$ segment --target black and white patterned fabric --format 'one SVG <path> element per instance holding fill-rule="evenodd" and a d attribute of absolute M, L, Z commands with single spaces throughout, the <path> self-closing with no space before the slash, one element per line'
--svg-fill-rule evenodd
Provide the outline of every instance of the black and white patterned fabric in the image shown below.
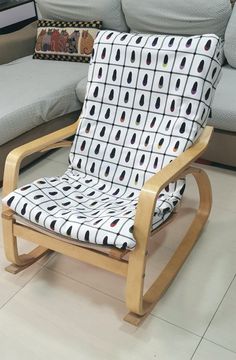
<path fill-rule="evenodd" d="M 89 72 L 86 96 L 80 122 L 69 157 L 69 168 L 63 176 L 54 178 L 42 178 L 13 192 L 5 198 L 4 202 L 19 215 L 45 228 L 73 239 L 97 244 L 110 245 L 131 249 L 135 247 L 135 239 L 133 235 L 134 217 L 140 191 L 145 181 L 169 163 L 189 147 L 197 139 L 206 123 L 209 114 L 212 97 L 220 74 L 219 51 L 219 38 L 214 35 L 194 36 L 190 37 L 120 33 L 112 31 L 100 31 L 95 41 Z M 171 213 L 180 200 L 185 186 L 184 178 L 166 187 L 160 195 L 157 202 L 153 220 L 153 229 L 157 228 Z"/>

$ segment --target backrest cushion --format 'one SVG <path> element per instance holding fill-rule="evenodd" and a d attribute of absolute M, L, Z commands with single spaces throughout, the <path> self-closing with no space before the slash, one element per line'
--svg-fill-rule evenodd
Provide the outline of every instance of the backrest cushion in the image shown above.
<path fill-rule="evenodd" d="M 213 33 L 223 37 L 226 29 L 227 23 L 231 13 L 231 6 L 229 0 L 217 0 L 211 1 L 201 0 L 149 0 L 145 0 L 145 2 L 133 0 L 122 0 L 122 5 L 125 15 L 127 23 L 132 32 L 138 32 L 154 33 L 167 34 L 192 35 L 198 35 L 206 33 Z"/>
<path fill-rule="evenodd" d="M 98 20 L 103 21 L 103 27 L 108 29 L 112 29 L 120 31 L 127 31 L 128 29 L 125 20 L 124 15 L 121 9 L 121 5 L 120 0 L 62 0 L 37 0 L 37 5 L 42 18 L 48 19 L 70 21 L 85 21 Z"/>
<path fill-rule="evenodd" d="M 220 73 L 219 54 L 219 38 L 214 35 L 193 36 L 188 38 L 177 36 L 147 35 L 114 32 L 110 31 L 100 31 L 94 43 L 94 47 L 89 70 L 87 89 L 81 120 L 72 148 L 70 156 L 70 167 L 76 176 L 76 170 L 107 181 L 135 189 L 140 189 L 148 178 L 166 165 L 190 146 L 198 137 L 207 120 L 214 91 Z"/>
<path fill-rule="evenodd" d="M 226 30 L 225 37 L 224 50 L 225 56 L 228 62 L 231 66 L 236 68 L 236 5 L 234 5 L 233 11 Z"/>

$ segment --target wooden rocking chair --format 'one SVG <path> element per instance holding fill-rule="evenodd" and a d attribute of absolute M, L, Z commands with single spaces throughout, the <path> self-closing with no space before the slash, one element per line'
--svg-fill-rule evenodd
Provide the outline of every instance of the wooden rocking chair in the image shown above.
<path fill-rule="evenodd" d="M 141 189 L 135 216 L 133 235 L 136 241 L 135 249 L 131 250 L 124 248 L 119 249 L 113 246 L 95 245 L 83 242 L 76 242 L 52 231 L 47 230 L 19 216 L 4 203 L 3 206 L 2 219 L 5 251 L 7 259 L 13 263 L 5 269 L 15 274 L 29 266 L 47 253 L 52 250 L 112 272 L 127 278 L 126 285 L 126 304 L 129 311 L 124 320 L 136 326 L 147 316 L 175 277 L 197 240 L 202 229 L 208 218 L 211 208 L 212 199 L 210 182 L 206 173 L 198 167 L 193 167 L 193 163 L 203 154 L 207 147 L 211 137 L 213 129 L 207 125 L 195 143 L 146 181 Z M 166 225 L 170 222 L 171 216 L 156 229 L 152 231 L 152 221 L 158 197 L 162 190 L 169 184 L 188 175 L 192 175 L 196 181 L 199 192 L 199 205 L 196 214 L 181 243 L 164 269 L 145 294 L 143 294 L 146 263 L 148 257 L 147 246 L 152 237 L 157 234 Z M 57 148 L 70 146 L 70 142 L 66 140 L 76 133 L 79 121 L 72 125 L 24 145 L 12 151 L 8 156 L 6 161 L 3 186 L 3 196 L 6 196 L 17 188 L 20 165 L 24 158 L 36 152 L 42 152 Z M 18 254 L 17 237 L 19 237 L 39 245 L 35 249 L 27 254 Z M 109 41 L 112 36 L 108 37 L 109 32 L 101 32 L 101 36 Z"/>

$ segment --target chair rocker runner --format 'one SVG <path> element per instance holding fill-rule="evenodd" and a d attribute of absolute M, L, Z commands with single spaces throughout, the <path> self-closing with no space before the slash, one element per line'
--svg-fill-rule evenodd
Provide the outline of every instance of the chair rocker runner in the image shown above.
<path fill-rule="evenodd" d="M 206 172 L 192 166 L 193 162 L 203 154 L 210 140 L 213 129 L 205 126 L 214 92 L 220 73 L 219 50 L 219 39 L 214 34 L 190 37 L 130 34 L 107 31 L 100 31 L 95 41 L 89 72 L 86 96 L 81 118 L 77 123 L 13 150 L 8 156 L 5 168 L 3 192 L 3 229 L 6 257 L 13 263 L 6 270 L 16 273 L 27 267 L 51 250 L 64 254 L 126 277 L 126 304 L 129 310 L 125 320 L 135 325 L 139 324 L 150 311 L 174 278 L 197 240 L 211 210 L 211 188 Z M 197 182 L 200 201 L 195 217 L 172 258 L 147 292 L 143 294 L 148 241 L 173 219 L 173 212 L 183 196 L 186 175 L 192 175 Z M 75 134 L 69 158 L 69 166 L 63 177 L 43 178 L 17 189 L 17 180 L 21 161 L 32 153 L 69 145 L 67 138 Z M 35 243 L 39 246 L 28 254 L 18 255 L 17 236 Z"/>

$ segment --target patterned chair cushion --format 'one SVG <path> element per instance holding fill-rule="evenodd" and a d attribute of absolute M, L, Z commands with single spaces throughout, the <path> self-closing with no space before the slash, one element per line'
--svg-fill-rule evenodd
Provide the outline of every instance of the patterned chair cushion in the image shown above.
<path fill-rule="evenodd" d="M 123 247 L 134 248 L 135 242 L 133 234 L 134 216 L 140 190 L 147 179 L 168 164 L 191 145 L 198 137 L 207 120 L 213 95 L 220 71 L 219 55 L 219 38 L 214 35 L 206 35 L 189 37 L 119 33 L 112 31 L 101 31 L 95 41 L 89 72 L 86 96 L 80 122 L 69 157 L 70 166 L 62 177 L 40 179 L 9 194 L 4 200 L 16 213 L 37 224 L 55 232 L 74 239 L 98 244 L 113 245 L 119 248 Z M 184 178 L 166 187 L 159 196 L 153 220 L 153 229 L 157 228 L 171 213 L 180 200 L 185 186 Z"/>

